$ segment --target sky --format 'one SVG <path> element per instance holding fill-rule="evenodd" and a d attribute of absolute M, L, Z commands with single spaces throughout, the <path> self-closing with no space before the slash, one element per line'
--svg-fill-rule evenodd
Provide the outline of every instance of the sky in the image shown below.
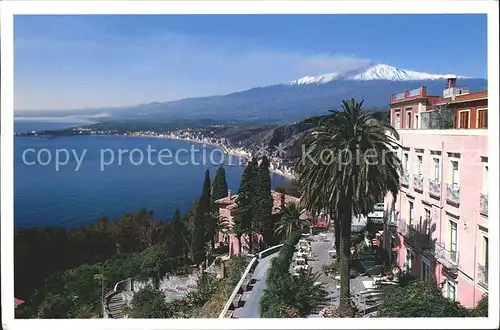
<path fill-rule="evenodd" d="M 123 106 L 237 92 L 255 87 L 284 83 L 308 75 L 315 75 L 358 68 L 373 62 L 387 64 L 400 68 L 431 73 L 453 74 L 483 78 L 487 78 L 487 15 L 429 15 L 128 15 L 16 16 L 14 20 L 14 93 L 16 110 L 63 110 Z"/>

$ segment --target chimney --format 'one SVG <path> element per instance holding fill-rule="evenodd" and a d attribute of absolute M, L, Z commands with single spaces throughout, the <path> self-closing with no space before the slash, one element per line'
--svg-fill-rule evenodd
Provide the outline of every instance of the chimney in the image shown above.
<path fill-rule="evenodd" d="M 232 190 L 228 189 L 228 197 L 227 195 L 229 202 L 231 199 L 231 191 Z"/>
<path fill-rule="evenodd" d="M 426 97 L 427 95 L 427 90 L 426 86 L 421 86 L 420 91 L 421 89 L 421 95 L 422 97 Z"/>
<path fill-rule="evenodd" d="M 447 88 L 455 88 L 456 86 L 456 78 L 448 78 L 447 83 Z"/>
<path fill-rule="evenodd" d="M 285 205 L 285 193 L 281 193 L 281 207 L 284 207 Z"/>

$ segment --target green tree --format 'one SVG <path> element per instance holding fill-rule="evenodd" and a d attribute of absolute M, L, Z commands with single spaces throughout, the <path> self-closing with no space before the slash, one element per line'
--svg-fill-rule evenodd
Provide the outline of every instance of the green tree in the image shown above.
<path fill-rule="evenodd" d="M 255 228 L 260 232 L 263 237 L 265 245 L 270 246 L 275 243 L 274 226 L 272 220 L 273 198 L 271 192 L 271 183 L 268 158 L 265 156 L 262 158 L 255 175 L 254 184 L 253 207 L 254 211 L 253 226 Z"/>
<path fill-rule="evenodd" d="M 386 298 L 378 310 L 378 317 L 468 317 L 468 310 L 462 306 L 457 302 L 443 296 L 442 293 L 436 285 L 432 283 L 426 283 L 422 281 L 412 281 L 408 286 L 394 288 L 392 292 Z"/>
<path fill-rule="evenodd" d="M 211 186 L 209 170 L 205 170 L 205 177 L 204 179 L 202 193 L 199 199 L 196 211 L 196 215 L 194 227 L 193 248 L 193 257 L 196 264 L 201 265 L 205 258 L 207 238 L 207 229 L 211 226 L 210 221 L 212 220 L 209 216 L 211 209 Z"/>
<path fill-rule="evenodd" d="M 226 179 L 226 174 L 225 170 L 223 166 L 220 166 L 218 169 L 214 178 L 212 192 L 212 197 L 213 201 L 223 198 L 228 196 L 228 187 Z"/>
<path fill-rule="evenodd" d="M 153 246 L 144 251 L 141 255 L 143 259 L 141 266 L 141 270 L 142 274 L 149 277 L 153 280 L 153 284 L 155 288 L 159 288 L 160 281 L 162 277 L 168 269 L 167 265 L 167 256 L 166 251 L 162 248 L 157 246 Z"/>
<path fill-rule="evenodd" d="M 283 309 L 274 310 L 273 306 L 283 304 L 289 309 L 294 308 L 298 311 L 299 317 L 306 317 L 311 314 L 319 311 L 318 309 L 327 303 L 327 293 L 322 285 L 315 285 L 319 278 L 319 274 L 313 274 L 309 272 L 302 272 L 297 278 L 293 277 L 288 273 L 283 273 L 281 276 L 268 279 L 264 293 L 260 303 L 261 309 L 261 316 L 267 318 L 273 318 L 282 317 Z M 278 311 L 278 315 L 274 314 Z"/>
<path fill-rule="evenodd" d="M 156 289 L 150 287 L 146 287 L 135 294 L 134 295 L 131 303 L 132 305 L 132 309 L 131 318 L 140 318 L 144 319 L 151 318 L 168 318 L 172 317 L 173 313 L 169 306 L 166 302 L 164 293 Z"/>
<path fill-rule="evenodd" d="M 484 294 L 478 303 L 476 307 L 470 310 L 470 316 L 473 317 L 488 317 L 488 294 Z"/>
<path fill-rule="evenodd" d="M 251 162 L 246 167 L 243 173 L 236 201 L 237 206 L 234 212 L 234 217 L 235 225 L 233 229 L 239 241 L 239 253 L 241 253 L 241 238 L 243 234 L 248 235 L 250 252 L 253 248 L 253 207 L 254 185 L 255 175 L 258 168 L 257 158 L 253 158 Z"/>
<path fill-rule="evenodd" d="M 188 240 L 186 242 L 186 247 L 188 248 L 191 259 L 194 260 L 194 249 L 193 251 L 194 246 L 193 241 L 194 241 L 195 231 L 196 217 L 198 206 L 198 200 L 195 200 L 191 205 L 187 212 L 183 217 L 183 222 L 187 230 L 188 237 L 187 235 Z"/>
<path fill-rule="evenodd" d="M 68 296 L 61 295 L 57 294 L 48 293 L 39 308 L 38 313 L 38 318 L 49 319 L 57 319 L 68 318 L 71 310 L 73 306 L 73 303 Z"/>
<path fill-rule="evenodd" d="M 300 206 L 295 204 L 284 205 L 280 211 L 280 219 L 277 225 L 275 230 L 277 235 L 284 236 L 289 236 L 292 232 L 299 231 L 301 232 L 308 228 L 310 224 L 307 220 L 301 220 L 300 217 L 302 212 Z"/>
<path fill-rule="evenodd" d="M 166 244 L 167 248 L 168 254 L 172 260 L 173 264 L 181 265 L 185 264 L 188 253 L 187 243 L 189 240 L 189 234 L 184 222 L 178 209 L 176 209 L 173 217 L 168 227 L 168 235 Z"/>
<path fill-rule="evenodd" d="M 315 212 L 326 210 L 334 217 L 334 226 L 340 259 L 341 288 L 340 293 L 340 311 L 345 316 L 353 316 L 350 300 L 349 268 L 352 218 L 356 214 L 366 215 L 373 210 L 373 205 L 389 191 L 396 197 L 399 186 L 399 175 L 401 171 L 401 163 L 393 150 L 399 145 L 397 141 L 399 137 L 395 129 L 385 123 L 374 118 L 362 108 L 362 103 L 353 99 L 342 102 L 341 110 L 331 110 L 330 115 L 315 119 L 315 127 L 310 139 L 306 144 L 306 152 L 297 163 L 298 180 L 301 187 L 306 208 Z"/>

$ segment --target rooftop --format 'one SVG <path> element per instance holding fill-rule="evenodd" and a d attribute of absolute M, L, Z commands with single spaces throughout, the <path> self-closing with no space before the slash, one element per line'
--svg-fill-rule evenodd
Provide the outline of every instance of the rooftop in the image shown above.
<path fill-rule="evenodd" d="M 290 195 L 283 194 L 275 191 L 270 191 L 273 198 L 273 209 L 272 214 L 276 214 L 280 212 L 282 203 L 286 205 L 293 204 L 299 204 L 301 199 Z M 236 201 L 238 195 L 236 194 L 234 195 L 230 195 L 226 197 L 217 200 L 214 202 L 218 204 L 222 207 L 226 207 L 229 211 L 233 209 L 237 206 Z M 283 198 L 284 196 L 284 200 L 282 200 Z"/>

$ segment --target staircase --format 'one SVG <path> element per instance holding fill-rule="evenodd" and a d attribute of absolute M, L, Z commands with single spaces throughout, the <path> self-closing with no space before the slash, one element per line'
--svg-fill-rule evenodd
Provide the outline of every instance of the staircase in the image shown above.
<path fill-rule="evenodd" d="M 108 306 L 109 318 L 115 319 L 120 318 L 124 318 L 123 312 L 123 308 L 125 304 L 123 298 L 122 293 L 116 293 L 111 296 L 108 301 L 107 308 Z"/>

